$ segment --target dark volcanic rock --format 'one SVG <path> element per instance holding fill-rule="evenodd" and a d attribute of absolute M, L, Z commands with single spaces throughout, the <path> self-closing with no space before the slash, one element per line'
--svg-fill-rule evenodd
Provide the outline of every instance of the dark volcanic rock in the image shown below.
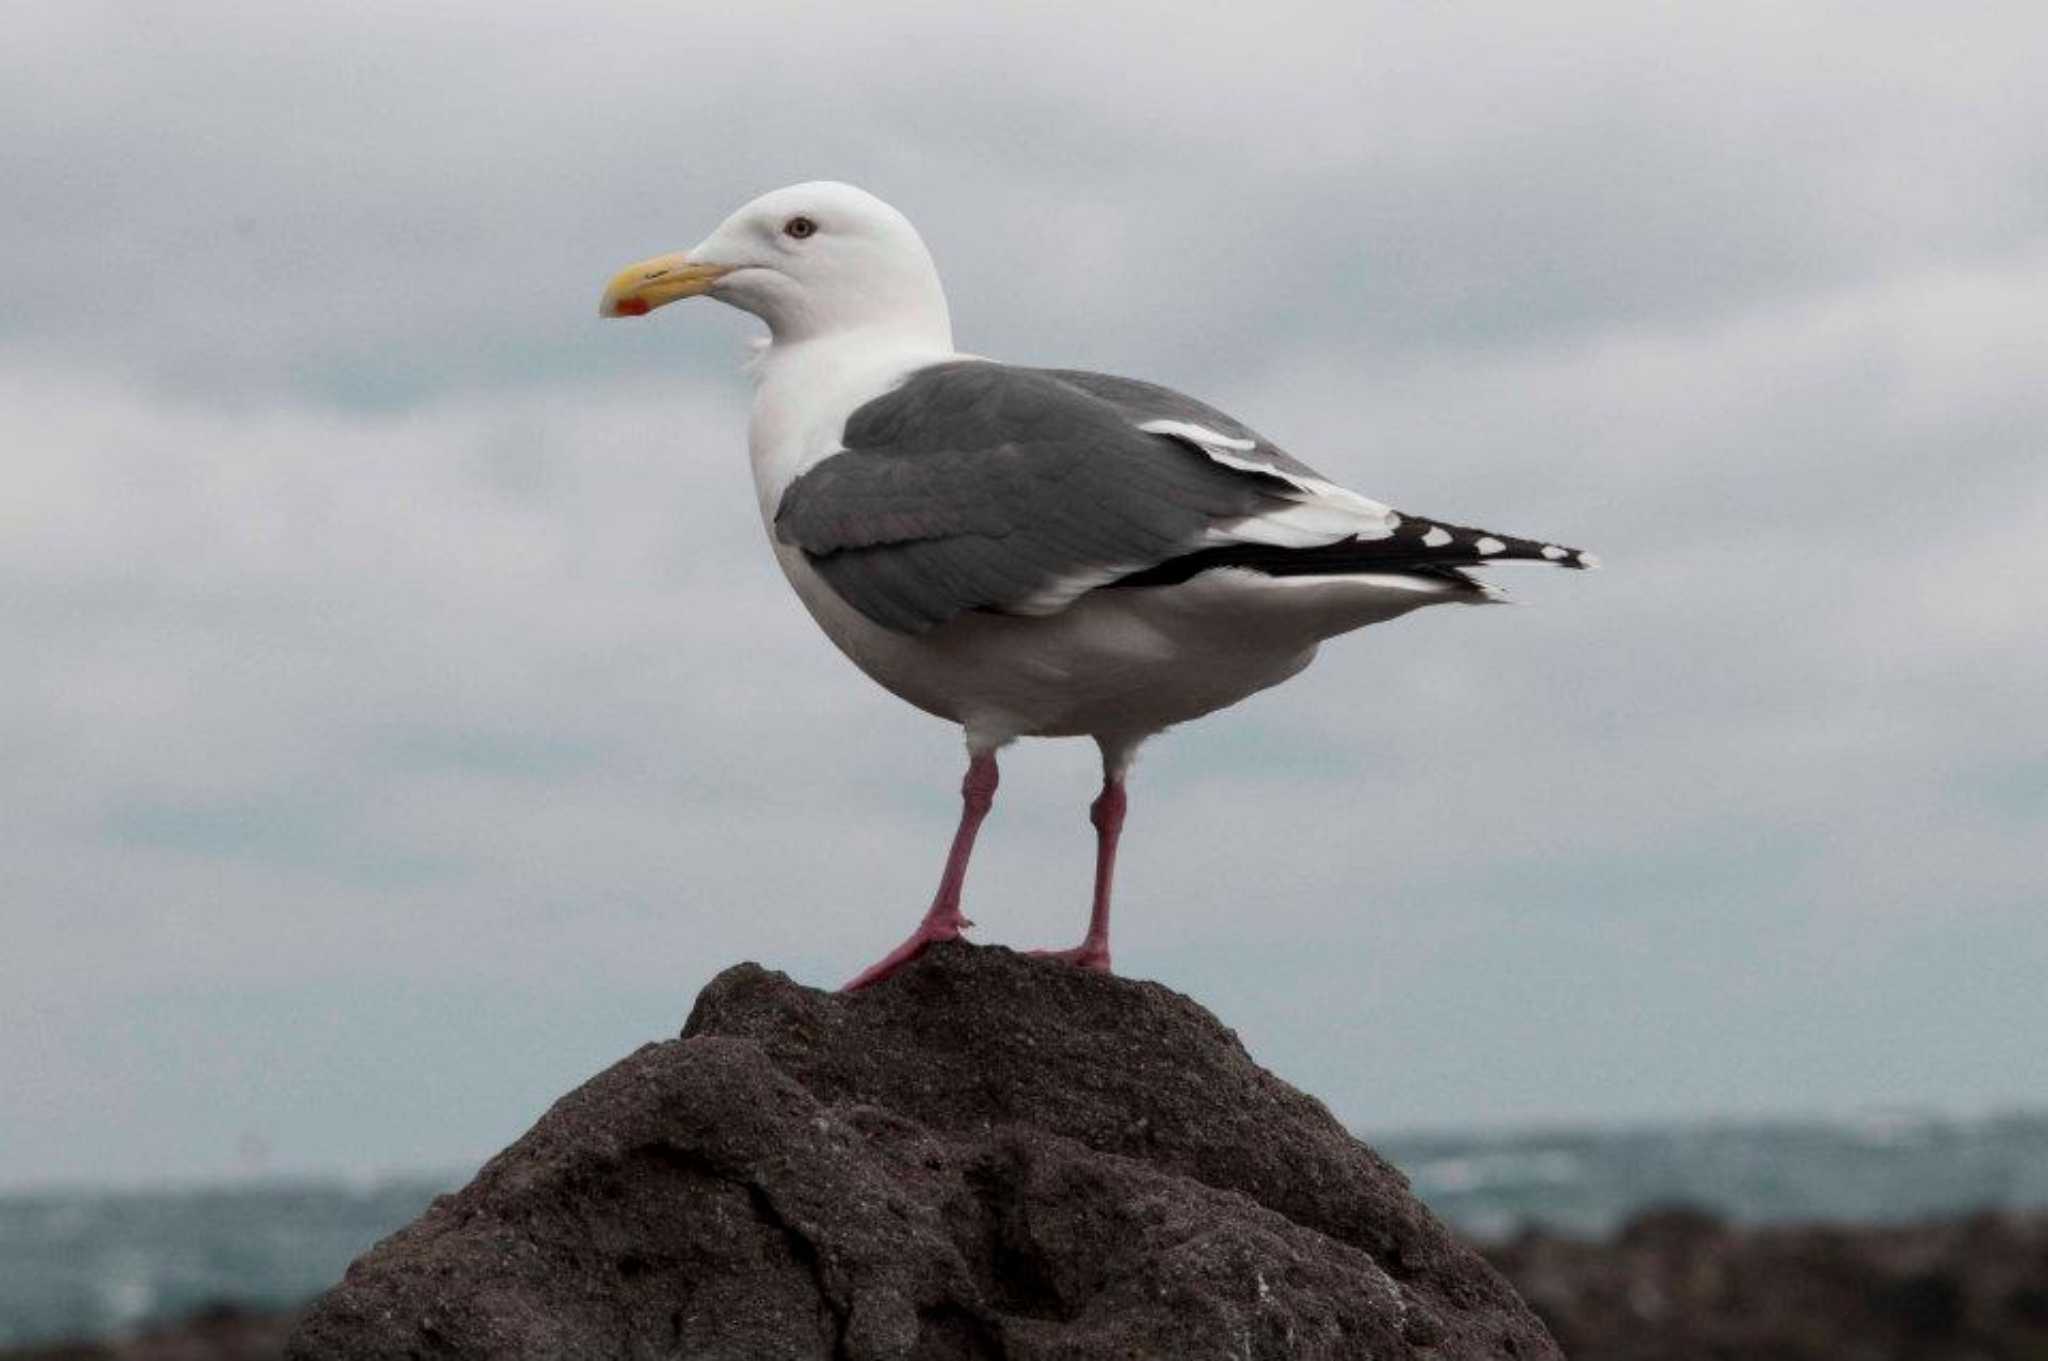
<path fill-rule="evenodd" d="M 343 1357 L 889 1359 L 1557 1357 L 1555 1344 L 1502 1280 L 1426 1212 L 1394 1169 L 1343 1130 L 1322 1105 L 1261 1070 L 1213 1016 L 1170 990 L 968 946 L 947 946 L 884 985 L 850 997 L 809 990 L 750 964 L 727 970 L 703 992 L 679 1040 L 648 1045 L 568 1095 L 462 1190 L 368 1253 L 308 1314 L 289 1347 L 296 1361 Z"/>

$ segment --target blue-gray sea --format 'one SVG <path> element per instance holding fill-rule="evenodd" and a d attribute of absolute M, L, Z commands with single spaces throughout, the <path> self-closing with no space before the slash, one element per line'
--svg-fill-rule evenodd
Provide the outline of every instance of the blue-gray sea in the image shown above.
<path fill-rule="evenodd" d="M 1644 1207 L 1684 1202 L 1745 1223 L 1785 1221 L 1887 1222 L 1997 1208 L 2048 1208 L 2048 1113 L 1961 1120 L 1895 1114 L 1840 1122 L 1725 1125 L 1623 1131 L 1377 1136 L 1372 1142 L 1405 1171 L 1436 1212 L 1470 1236 L 1499 1237 L 1531 1223 L 1582 1235 L 1601 1235 Z M 158 1192 L 63 1191 L 0 1197 L 0 1344 L 122 1332 L 222 1301 L 258 1306 L 295 1304 L 333 1283 L 349 1260 L 464 1179 L 452 1173 L 354 1185 L 337 1182 L 272 1183 Z"/>

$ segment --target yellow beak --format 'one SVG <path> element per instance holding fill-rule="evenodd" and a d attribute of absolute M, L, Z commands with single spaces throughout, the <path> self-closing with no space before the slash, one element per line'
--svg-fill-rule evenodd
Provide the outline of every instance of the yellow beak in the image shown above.
<path fill-rule="evenodd" d="M 685 254 L 675 253 L 656 257 L 628 266 L 610 281 L 601 299 L 599 314 L 604 317 L 640 316 L 674 301 L 702 294 L 718 279 L 731 271 L 733 267 L 691 261 Z"/>

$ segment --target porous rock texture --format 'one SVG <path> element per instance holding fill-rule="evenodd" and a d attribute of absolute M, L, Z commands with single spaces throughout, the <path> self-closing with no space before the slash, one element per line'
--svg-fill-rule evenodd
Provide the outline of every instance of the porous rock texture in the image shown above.
<path fill-rule="evenodd" d="M 679 1039 L 646 1046 L 570 1093 L 462 1189 L 368 1253 L 307 1314 L 288 1347 L 291 1358 L 685 1358 L 730 1361 L 1241 1359 L 1558 1357 L 1548 1333 L 1501 1278 L 1421 1207 L 1400 1173 L 1344 1130 L 1321 1104 L 1260 1069 L 1215 1017 L 1170 989 L 957 943 L 936 948 L 896 978 L 858 995 L 822 993 L 748 963 L 726 970 L 703 991 Z"/>

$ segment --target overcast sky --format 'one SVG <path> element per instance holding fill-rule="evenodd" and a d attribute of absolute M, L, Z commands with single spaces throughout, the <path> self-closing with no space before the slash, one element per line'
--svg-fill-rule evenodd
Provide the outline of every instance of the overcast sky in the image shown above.
<path fill-rule="evenodd" d="M 1609 571 L 1505 574 L 1520 609 L 1434 611 L 1334 643 L 1299 680 L 1152 744 L 1136 776 L 1120 886 L 1116 961 L 1208 1004 L 1270 1065 L 1365 1130 L 2048 1103 L 2048 628 L 2048 87 L 2048 22 L 2034 5 L 1359 6 L 960 7 L 65 4 L 10 9 L 0 111 L 0 1185 L 465 1166 L 511 1139 L 569 1084 L 680 1022 L 707 977 L 744 958 L 834 985 L 903 935 L 927 900 L 957 808 L 958 734 L 873 687 L 815 633 L 766 550 L 744 461 L 746 317 L 700 302 L 634 325 L 597 321 L 597 291 L 622 263 L 693 243 L 747 197 L 799 178 L 851 179 L 908 212 L 940 261 L 964 348 L 1169 381 L 1225 406 L 1339 480 L 1403 508 L 1594 548 Z M 983 941 L 1068 945 L 1085 918 L 1093 748 L 1070 742 L 1013 748 L 968 891 Z"/>

